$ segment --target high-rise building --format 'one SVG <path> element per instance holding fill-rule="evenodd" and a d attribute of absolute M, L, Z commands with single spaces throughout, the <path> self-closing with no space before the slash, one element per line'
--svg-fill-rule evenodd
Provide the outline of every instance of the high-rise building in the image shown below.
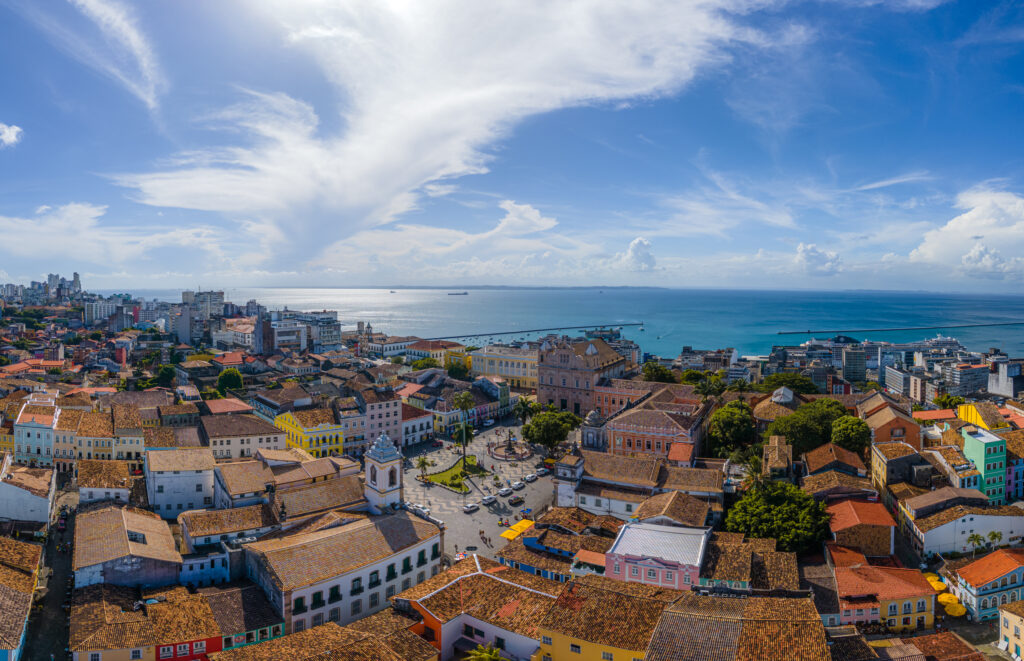
<path fill-rule="evenodd" d="M 850 383 L 858 383 L 866 381 L 866 357 L 864 349 L 858 345 L 844 347 L 842 352 L 843 378 Z"/>

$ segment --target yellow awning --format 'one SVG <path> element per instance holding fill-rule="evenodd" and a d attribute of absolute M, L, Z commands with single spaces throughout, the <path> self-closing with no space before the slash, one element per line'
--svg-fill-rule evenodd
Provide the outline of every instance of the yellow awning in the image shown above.
<path fill-rule="evenodd" d="M 521 534 L 521 532 L 510 529 L 505 531 L 500 534 L 501 537 L 506 539 L 513 540 Z"/>
<path fill-rule="evenodd" d="M 521 533 L 525 531 L 534 525 L 534 521 L 528 519 L 524 519 L 511 526 L 510 529 L 518 532 L 516 533 Z"/>

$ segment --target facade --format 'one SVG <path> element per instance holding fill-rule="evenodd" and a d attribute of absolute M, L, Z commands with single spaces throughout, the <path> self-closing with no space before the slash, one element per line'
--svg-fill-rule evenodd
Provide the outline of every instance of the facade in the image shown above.
<path fill-rule="evenodd" d="M 692 528 L 644 523 L 628 523 L 621 528 L 613 544 L 608 550 L 605 557 L 605 576 L 617 580 L 642 583 L 682 590 L 687 590 L 698 584 L 703 558 L 711 532 L 710 528 Z"/>
<path fill-rule="evenodd" d="M 1002 543 L 1013 545 L 1019 544 L 1024 533 L 1024 510 L 1013 506 L 993 507 L 973 507 L 958 505 L 909 522 L 905 529 L 912 547 L 923 557 L 950 552 L 967 553 L 977 548 L 970 539 L 975 533 L 982 538 L 981 546 L 991 545 L 990 533 L 997 534 Z"/>
<path fill-rule="evenodd" d="M 274 425 L 283 432 L 288 447 L 300 448 L 315 457 L 323 457 L 343 454 L 344 434 L 343 428 L 336 420 L 332 410 L 327 408 L 312 408 L 283 413 L 275 418 Z"/>
<path fill-rule="evenodd" d="M 29 523 L 34 528 L 48 525 L 51 517 L 56 489 L 56 472 L 50 469 L 14 465 L 10 454 L 0 456 L 0 520 Z"/>
<path fill-rule="evenodd" d="M 284 450 L 285 444 L 286 432 L 257 416 L 248 414 L 202 416 L 200 423 L 201 433 L 215 459 L 235 459 L 252 457 L 260 450 Z"/>
<path fill-rule="evenodd" d="M 869 623 L 882 623 L 891 631 L 905 632 L 932 628 L 934 622 L 935 604 L 935 592 L 923 574 L 915 569 L 902 569 L 867 565 L 835 566 L 835 577 L 840 606 L 840 624 Z"/>
<path fill-rule="evenodd" d="M 1000 549 L 972 561 L 968 564 L 953 570 L 945 572 L 950 591 L 957 596 L 968 611 L 968 617 L 974 622 L 998 618 L 1000 607 L 1024 599 L 1024 551 L 1017 549 Z"/>
<path fill-rule="evenodd" d="M 895 531 L 896 523 L 882 503 L 853 500 L 844 500 L 828 506 L 827 510 L 830 516 L 830 528 L 834 540 L 840 545 L 859 549 L 866 557 L 891 556 L 894 552 Z"/>
<path fill-rule="evenodd" d="M 1024 601 L 1018 601 L 999 606 L 999 635 L 1000 647 L 1016 657 L 1021 657 L 1024 646 L 1024 639 L 1020 633 L 1024 627 Z"/>
<path fill-rule="evenodd" d="M 442 548 L 441 530 L 435 525 L 404 512 L 363 520 L 317 532 L 301 533 L 273 540 L 259 541 L 245 546 L 245 567 L 248 578 L 259 585 L 272 605 L 285 615 L 286 632 L 296 632 L 328 622 L 346 624 L 388 607 L 388 601 L 400 591 L 422 583 L 439 571 Z"/>
<path fill-rule="evenodd" d="M 561 410 L 568 410 L 581 418 L 596 407 L 594 388 L 601 379 L 622 377 L 631 364 L 602 340 L 596 339 L 573 343 L 565 337 L 554 342 L 545 341 L 538 352 L 538 371 L 537 402 L 552 405 Z"/>
<path fill-rule="evenodd" d="M 15 441 L 15 462 L 20 464 L 36 466 L 51 466 L 53 462 L 52 450 L 53 452 L 54 429 L 57 423 L 60 411 L 58 407 L 28 403 L 23 406 L 13 426 Z"/>
<path fill-rule="evenodd" d="M 864 416 L 865 421 L 872 433 L 872 443 L 905 442 L 917 450 L 921 450 L 921 429 L 919 424 L 912 418 L 897 407 L 887 404 Z"/>
<path fill-rule="evenodd" d="M 401 445 L 405 447 L 425 442 L 433 437 L 433 415 L 402 402 L 402 428 Z"/>
<path fill-rule="evenodd" d="M 960 429 L 963 440 L 963 455 L 974 463 L 974 467 L 981 475 L 977 488 L 985 494 L 993 504 L 1000 505 L 1006 503 L 1006 475 L 1007 469 L 1006 440 L 984 429 L 971 425 L 966 425 Z"/>
<path fill-rule="evenodd" d="M 157 587 L 177 584 L 181 569 L 182 559 L 168 525 L 153 513 L 133 508 L 112 505 L 77 514 L 72 562 L 76 588 L 102 583 L 134 587 Z"/>
<path fill-rule="evenodd" d="M 175 449 L 173 450 L 155 450 L 146 452 L 145 478 L 149 502 L 155 512 L 166 519 L 174 519 L 184 511 L 196 509 L 212 508 L 214 504 L 214 475 L 215 461 L 210 449 Z"/>
<path fill-rule="evenodd" d="M 97 501 L 108 500 L 121 503 L 127 503 L 133 482 L 132 476 L 127 464 L 122 461 L 92 460 L 84 459 L 78 462 L 78 480 L 79 502 L 83 504 Z"/>
<path fill-rule="evenodd" d="M 611 416 L 606 422 L 604 432 L 609 451 L 615 454 L 669 456 L 673 449 L 684 465 L 690 465 L 692 458 L 698 454 L 703 438 L 704 424 L 712 407 L 698 398 L 681 396 L 676 389 L 667 387 L 653 393 L 639 403 Z"/>
<path fill-rule="evenodd" d="M 1024 360 L 1009 360 L 991 363 L 988 379 L 987 390 L 991 394 L 1012 399 L 1018 399 L 1024 391 Z"/>
<path fill-rule="evenodd" d="M 524 389 L 536 389 L 538 382 L 538 352 L 536 348 L 499 345 L 491 345 L 470 352 L 472 369 L 475 374 L 485 376 L 499 377 L 509 382 L 512 387 Z"/>

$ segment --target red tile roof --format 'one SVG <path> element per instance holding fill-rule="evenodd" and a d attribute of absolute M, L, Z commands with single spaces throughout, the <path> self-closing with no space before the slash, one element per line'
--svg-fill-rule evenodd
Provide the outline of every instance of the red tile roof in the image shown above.
<path fill-rule="evenodd" d="M 943 410 L 925 411 L 914 411 L 912 417 L 918 420 L 947 420 L 956 418 L 957 416 L 955 411 L 951 409 L 941 409 Z"/>
<path fill-rule="evenodd" d="M 694 452 L 694 445 L 690 443 L 676 442 L 671 445 L 668 454 L 668 460 L 672 462 L 677 462 L 689 464 L 692 460 Z"/>
<path fill-rule="evenodd" d="M 870 595 L 880 600 L 888 600 L 910 598 L 922 596 L 932 596 L 935 592 L 923 574 L 915 569 L 904 569 L 863 565 L 858 567 L 836 567 L 835 574 L 838 596 L 842 598 Z"/>
<path fill-rule="evenodd" d="M 857 525 L 870 525 L 895 527 L 895 522 L 882 503 L 851 500 L 845 500 L 826 507 L 831 517 L 830 526 L 833 532 L 844 530 Z"/>
<path fill-rule="evenodd" d="M 973 586 L 978 587 L 985 585 L 1024 565 L 1024 550 L 998 550 L 974 561 L 957 570 L 961 578 Z"/>

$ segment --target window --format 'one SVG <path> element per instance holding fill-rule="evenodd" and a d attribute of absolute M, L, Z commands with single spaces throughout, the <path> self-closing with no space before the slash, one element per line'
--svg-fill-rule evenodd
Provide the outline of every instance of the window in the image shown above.
<path fill-rule="evenodd" d="M 394 585 L 391 585 L 386 588 L 385 594 L 386 598 L 388 598 L 392 597 L 396 594 L 396 590 Z"/>
<path fill-rule="evenodd" d="M 328 614 L 328 621 L 333 622 L 339 622 L 340 620 L 341 608 L 332 608 Z"/>
<path fill-rule="evenodd" d="M 403 591 L 409 589 L 411 586 L 411 579 L 407 578 L 405 578 L 402 582 L 402 589 Z"/>
<path fill-rule="evenodd" d="M 91 653 L 89 657 L 90 661 L 101 661 L 101 654 L 99 653 Z"/>
<path fill-rule="evenodd" d="M 889 606 L 888 610 L 888 614 L 891 616 L 899 614 L 898 613 L 898 608 L 896 604 L 894 603 L 890 603 Z"/>
<path fill-rule="evenodd" d="M 438 559 L 440 555 L 439 552 L 439 543 L 433 543 L 431 551 L 431 559 Z"/>
<path fill-rule="evenodd" d="M 157 485 L 157 493 L 164 493 L 164 486 L 162 485 Z"/>
<path fill-rule="evenodd" d="M 912 608 L 911 602 L 908 601 L 903 603 L 903 613 L 906 614 L 910 613 Z"/>
<path fill-rule="evenodd" d="M 352 580 L 350 594 L 355 595 L 359 594 L 363 592 L 363 590 L 361 582 L 361 578 L 356 578 Z"/>
<path fill-rule="evenodd" d="M 135 660 L 142 660 L 142 649 L 131 649 L 130 659 Z"/>
<path fill-rule="evenodd" d="M 389 581 L 394 580 L 397 576 L 396 567 L 394 563 L 388 565 L 386 572 L 386 580 Z"/>
<path fill-rule="evenodd" d="M 180 656 L 188 655 L 189 651 L 189 643 L 182 643 L 177 645 L 177 655 Z"/>
<path fill-rule="evenodd" d="M 163 659 L 171 658 L 173 655 L 173 646 L 164 646 L 160 648 L 160 658 Z"/>
<path fill-rule="evenodd" d="M 296 597 L 293 603 L 292 610 L 293 615 L 300 614 L 307 612 L 307 610 L 304 597 Z"/>
<path fill-rule="evenodd" d="M 495 637 L 494 643 L 494 647 L 498 649 L 502 650 L 506 649 L 506 643 L 504 639 L 500 637 Z"/>
<path fill-rule="evenodd" d="M 542 644 L 547 645 L 551 645 L 552 643 L 552 639 L 548 636 L 542 636 Z"/>
<path fill-rule="evenodd" d="M 639 571 L 637 567 L 635 566 L 631 566 L 630 568 L 630 572 L 631 576 L 637 576 L 639 575 Z"/>
<path fill-rule="evenodd" d="M 311 608 L 316 609 L 322 608 L 325 604 L 322 591 L 318 591 L 312 594 Z"/>
<path fill-rule="evenodd" d="M 197 641 L 193 643 L 193 653 L 206 653 L 206 641 Z"/>
<path fill-rule="evenodd" d="M 654 569 L 648 569 L 647 572 L 647 578 L 651 579 L 655 579 L 657 576 L 657 571 Z"/>
<path fill-rule="evenodd" d="M 323 624 L 324 617 L 322 613 L 317 613 L 319 614 L 314 615 L 311 622 L 311 626 L 315 627 Z"/>
<path fill-rule="evenodd" d="M 372 608 L 379 606 L 379 593 L 371 593 L 369 596 L 369 607 Z"/>
<path fill-rule="evenodd" d="M 469 637 L 473 637 L 474 633 L 474 630 L 472 626 L 468 624 L 464 624 L 463 635 Z"/>
<path fill-rule="evenodd" d="M 303 631 L 305 628 L 305 621 L 301 619 L 293 621 L 293 632 L 296 633 Z"/>
<path fill-rule="evenodd" d="M 906 617 L 902 618 L 902 625 L 905 626 L 909 626 L 911 623 L 911 618 L 909 617 Z"/>
<path fill-rule="evenodd" d="M 612 652 L 605 651 L 603 652 L 602 653 L 602 660 L 605 661 L 613 661 L 614 657 Z"/>
<path fill-rule="evenodd" d="M 361 613 L 362 609 L 361 600 L 357 599 L 352 602 L 351 607 L 351 615 L 355 616 Z"/>
<path fill-rule="evenodd" d="M 573 653 L 579 654 L 581 653 L 581 649 L 580 645 L 574 644 L 570 644 L 570 651 Z"/>
<path fill-rule="evenodd" d="M 201 492 L 202 490 L 202 485 L 200 484 L 196 484 L 195 487 L 195 491 L 197 492 Z"/>
<path fill-rule="evenodd" d="M 381 583 L 380 578 L 379 571 L 373 571 L 370 573 L 368 587 L 373 588 L 379 586 Z"/>
<path fill-rule="evenodd" d="M 926 602 L 924 599 L 920 599 L 917 604 L 917 610 L 918 612 L 922 612 L 926 610 Z"/>
<path fill-rule="evenodd" d="M 340 590 L 340 586 L 335 585 L 331 587 L 329 591 L 328 603 L 335 603 L 341 600 L 342 596 Z"/>
<path fill-rule="evenodd" d="M 404 574 L 410 573 L 413 570 L 411 558 L 407 557 L 403 559 L 402 572 Z"/>

